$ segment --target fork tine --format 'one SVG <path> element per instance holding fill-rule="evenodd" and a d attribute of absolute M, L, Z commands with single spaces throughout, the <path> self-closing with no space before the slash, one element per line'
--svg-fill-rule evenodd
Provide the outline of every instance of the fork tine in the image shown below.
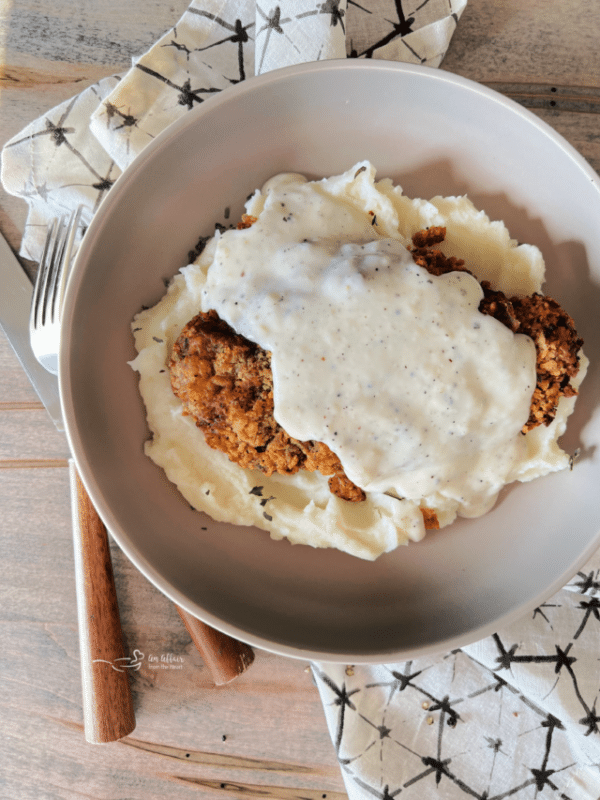
<path fill-rule="evenodd" d="M 34 328 L 38 328 L 43 322 L 44 315 L 43 313 L 46 303 L 47 286 L 52 262 L 52 253 L 54 249 L 55 239 L 58 223 L 58 219 L 54 219 L 48 230 L 42 254 L 40 259 L 37 277 L 34 286 L 31 311 L 31 323 Z"/>
<path fill-rule="evenodd" d="M 73 243 L 79 226 L 82 207 L 78 208 L 69 218 L 56 219 L 51 223 L 40 261 L 38 273 L 33 292 L 30 319 L 30 340 L 33 351 L 38 361 L 49 371 L 57 375 L 58 365 L 58 355 L 60 347 L 60 321 L 65 285 L 70 272 Z"/>
<path fill-rule="evenodd" d="M 32 327 L 38 329 L 50 322 L 57 320 L 59 316 L 71 259 L 71 252 L 81 215 L 82 207 L 80 206 L 67 218 L 66 214 L 59 219 L 54 219 L 49 228 L 42 254 L 34 289 L 32 301 L 31 321 Z"/>
<path fill-rule="evenodd" d="M 82 208 L 80 205 L 76 210 L 71 213 L 68 222 L 64 222 L 63 218 L 64 227 L 57 243 L 57 248 L 56 255 L 58 267 L 54 272 L 54 278 L 51 288 L 51 312 L 54 319 L 58 321 L 62 307 L 66 282 L 70 271 L 71 261 L 71 253 L 75 237 L 79 224 Z"/>
<path fill-rule="evenodd" d="M 50 271 L 47 290 L 45 308 L 50 315 L 50 319 L 54 319 L 57 280 L 63 268 L 63 255 L 66 236 L 68 232 L 68 225 L 66 216 L 63 215 L 60 219 L 53 250 L 51 256 L 52 269 Z"/>

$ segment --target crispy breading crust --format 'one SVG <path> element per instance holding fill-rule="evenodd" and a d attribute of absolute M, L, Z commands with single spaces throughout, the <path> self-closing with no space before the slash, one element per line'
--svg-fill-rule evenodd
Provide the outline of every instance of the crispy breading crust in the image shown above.
<path fill-rule="evenodd" d="M 574 396 L 578 393 L 569 381 L 577 375 L 579 368 L 579 352 L 584 342 L 578 335 L 572 318 L 552 299 L 537 293 L 523 297 L 514 296 L 509 298 L 502 292 L 493 290 L 488 281 L 481 281 L 484 297 L 479 306 L 480 312 L 493 316 L 514 332 L 528 335 L 533 339 L 536 349 L 536 386 L 532 398 L 530 416 L 522 429 L 524 433 L 542 424 L 549 425 L 554 419 L 560 398 Z M 441 227 L 434 227 L 418 232 L 413 238 L 413 260 L 433 274 L 438 275 L 457 270 L 469 272 L 464 265 L 464 261 L 452 257 L 448 258 L 438 250 L 428 249 L 444 240 L 447 229 Z"/>
<path fill-rule="evenodd" d="M 536 364 L 537 378 L 531 404 L 530 416 L 523 428 L 524 433 L 542 424 L 548 426 L 555 417 L 560 398 L 576 396 L 577 391 L 570 382 L 579 372 L 579 352 L 584 342 L 578 335 L 571 317 L 552 299 L 536 293 L 528 297 L 497 298 L 499 293 L 493 291 L 485 281 L 482 285 L 485 296 L 479 309 L 496 317 L 500 313 L 503 322 L 515 332 L 526 334 L 532 338 L 536 347 Z"/>
<path fill-rule="evenodd" d="M 289 436 L 273 417 L 273 381 L 269 353 L 237 333 L 212 310 L 199 314 L 185 326 L 174 346 L 169 365 L 173 391 L 182 401 L 184 414 L 192 416 L 211 447 L 222 451 L 234 462 L 245 468 L 258 469 L 270 476 L 274 473 L 293 474 L 300 469 L 317 470 L 329 478 L 330 491 L 343 499 L 356 502 L 366 499 L 366 493 L 348 479 L 337 456 L 324 443 L 313 441 L 302 442 Z M 480 312 L 493 316 L 512 330 L 530 335 L 536 346 L 537 383 L 532 399 L 530 416 L 523 429 L 523 433 L 541 424 L 548 425 L 554 418 L 559 398 L 577 394 L 569 382 L 577 373 L 579 364 L 578 353 L 583 343 L 576 333 L 573 321 L 554 300 L 538 294 L 528 297 L 508 297 L 482 281 L 484 296 L 479 307 Z M 446 227 L 432 227 L 415 233 L 411 253 L 414 261 L 436 276 L 452 271 L 468 271 L 461 259 L 446 256 L 433 247 L 445 240 Z M 439 522 L 434 509 L 422 508 L 426 529 L 439 528 Z M 256 219 L 245 215 L 238 227 L 249 227 Z"/>
<path fill-rule="evenodd" d="M 440 527 L 439 520 L 436 513 L 435 509 L 426 507 L 421 507 L 421 512 L 423 517 L 424 525 L 426 530 L 438 530 Z"/>
<path fill-rule="evenodd" d="M 258 469 L 270 477 L 273 473 L 292 474 L 300 469 L 319 470 L 323 475 L 331 476 L 329 483 L 332 492 L 346 500 L 361 501 L 367 496 L 348 479 L 337 456 L 323 443 L 311 441 L 303 442 L 290 437 L 273 417 L 273 381 L 269 353 L 237 333 L 212 310 L 198 315 L 185 326 L 174 346 L 169 365 L 172 389 L 183 403 L 184 414 L 192 416 L 211 447 L 222 451 L 234 462 L 245 468 Z"/>
<path fill-rule="evenodd" d="M 250 227 L 257 221 L 257 217 L 246 214 L 242 214 L 241 221 L 237 223 L 236 228 L 238 230 L 246 229 Z"/>

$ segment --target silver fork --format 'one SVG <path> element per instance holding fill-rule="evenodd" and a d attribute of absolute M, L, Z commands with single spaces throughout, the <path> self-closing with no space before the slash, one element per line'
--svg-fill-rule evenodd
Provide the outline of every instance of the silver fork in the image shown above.
<path fill-rule="evenodd" d="M 77 511 L 73 528 L 75 571 L 83 692 L 84 728 L 87 741 L 101 743 L 117 740 L 130 733 L 136 727 L 131 691 L 126 671 L 117 667 L 129 661 L 125 655 L 107 531 L 90 500 L 73 463 L 71 463 L 72 495 Z M 40 364 L 50 372 L 57 374 L 60 339 L 61 315 L 64 291 L 71 265 L 73 243 L 80 223 L 82 206 L 74 212 L 52 222 L 49 227 L 33 292 L 30 320 L 30 337 L 33 352 Z"/>
<path fill-rule="evenodd" d="M 82 205 L 71 213 L 53 221 L 49 227 L 39 266 L 33 294 L 30 319 L 30 338 L 32 349 L 37 359 L 45 369 L 54 374 L 58 374 L 58 359 L 60 339 L 60 321 L 64 291 L 72 260 L 71 256 L 74 241 L 81 219 Z"/>
<path fill-rule="evenodd" d="M 73 469 L 79 524 L 74 526 L 76 574 L 84 698 L 85 737 L 92 742 L 106 742 L 121 738 L 134 730 L 135 721 L 129 685 L 124 668 L 118 671 L 109 664 L 125 664 L 121 626 L 106 530 L 73 465 Z M 71 263 L 71 253 L 81 214 L 81 206 L 74 213 L 51 224 L 41 258 L 32 300 L 30 320 L 30 333 L 32 349 L 39 362 L 50 372 L 57 374 L 63 294 Z M 251 647 L 213 628 L 176 606 L 185 625 L 216 685 L 228 683 L 243 673 L 254 662 L 254 653 Z M 99 671 L 108 662 L 109 673 Z"/>

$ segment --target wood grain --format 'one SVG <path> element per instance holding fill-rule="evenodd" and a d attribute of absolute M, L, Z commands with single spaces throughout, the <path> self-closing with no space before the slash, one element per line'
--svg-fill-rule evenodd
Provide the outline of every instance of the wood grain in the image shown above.
<path fill-rule="evenodd" d="M 76 608 L 67 443 L 48 419 L 4 338 L 0 336 L 0 711 L 0 794 L 12 800 L 67 800 L 123 798 L 130 800 L 216 800 L 257 797 L 338 799 L 347 796 L 308 664 L 257 651 L 253 667 L 230 684 L 217 687 L 172 603 L 151 585 L 111 541 L 110 546 L 126 654 L 144 653 L 140 668 L 130 676 L 136 720 L 136 731 L 116 742 L 93 748 L 84 738 Z M 600 35 L 600 5 L 579 0 L 566 4 L 561 0 L 469 0 L 441 68 L 487 84 L 526 106 L 564 137 L 600 172 L 598 39 Z M 178 20 L 188 0 L 103 0 L 8 0 L 0 5 L 0 146 L 34 119 L 104 75 L 129 68 L 130 61 Z M 17 250 L 26 217 L 26 203 L 0 190 L 0 230 Z"/>
<path fill-rule="evenodd" d="M 0 795 L 21 800 L 72 800 L 123 797 L 133 800 L 191 800 L 251 796 L 256 787 L 274 787 L 271 796 L 278 797 L 279 787 L 312 797 L 345 797 L 343 782 L 323 716 L 322 707 L 307 664 L 257 650 L 252 668 L 230 684 L 217 687 L 172 602 L 146 580 L 111 540 L 110 547 L 126 655 L 133 659 L 136 649 L 145 655 L 140 668 L 130 675 L 136 721 L 135 731 L 121 740 L 96 747 L 86 742 L 84 732 L 75 587 L 67 444 L 38 403 L 6 340 L 0 335 L 0 387 L 5 390 L 6 410 L 0 405 L 0 441 L 11 432 L 0 459 L 0 562 L 3 572 L 0 582 L 0 748 Z M 44 458 L 62 459 L 63 466 L 46 466 Z"/>
<path fill-rule="evenodd" d="M 211 627 L 187 612 L 182 607 L 176 606 L 179 614 L 186 628 L 203 659 L 213 678 L 215 685 L 221 686 L 231 682 L 245 672 L 254 661 L 254 652 L 250 646 L 227 635 Z"/>
<path fill-rule="evenodd" d="M 73 503 L 78 512 L 73 527 L 76 587 L 78 610 L 85 734 L 87 742 L 101 744 L 120 739 L 132 732 L 136 726 L 128 672 L 132 660 L 125 652 L 107 531 L 74 468 Z"/>

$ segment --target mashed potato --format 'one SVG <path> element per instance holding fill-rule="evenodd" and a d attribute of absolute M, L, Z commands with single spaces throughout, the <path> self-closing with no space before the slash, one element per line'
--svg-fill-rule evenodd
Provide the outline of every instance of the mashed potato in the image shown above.
<path fill-rule="evenodd" d="M 248 229 L 216 233 L 194 264 L 184 267 L 173 280 L 163 300 L 136 316 L 133 327 L 138 355 L 132 365 L 138 372 L 152 437 L 145 450 L 192 505 L 217 520 L 261 527 L 275 538 L 320 547 L 333 547 L 368 560 L 426 534 L 422 509 L 433 509 L 442 528 L 459 516 L 478 516 L 490 509 L 503 485 L 516 480 L 525 481 L 569 466 L 569 456 L 557 445 L 576 398 L 561 398 L 555 421 L 522 434 L 535 382 L 535 349 L 529 337 L 513 333 L 496 320 L 477 312 L 483 279 L 507 294 L 526 295 L 541 291 L 545 268 L 538 248 L 515 243 L 502 222 L 492 222 L 465 197 L 409 199 L 390 180 L 375 181 L 375 169 L 364 161 L 341 175 L 313 183 L 298 175 L 276 176 L 249 200 L 245 209 L 257 221 Z M 365 501 L 353 504 L 330 494 L 326 478 L 316 471 L 266 477 L 261 471 L 243 469 L 206 444 L 204 436 L 172 391 L 167 363 L 174 343 L 185 324 L 200 311 L 212 308 L 237 331 L 272 353 L 276 419 L 292 437 L 325 442 L 339 457 L 349 478 L 368 493 Z M 446 226 L 443 253 L 464 259 L 474 276 L 454 272 L 434 279 L 414 263 L 407 249 L 414 233 L 430 226 Z M 584 358 L 573 386 L 584 377 Z"/>

